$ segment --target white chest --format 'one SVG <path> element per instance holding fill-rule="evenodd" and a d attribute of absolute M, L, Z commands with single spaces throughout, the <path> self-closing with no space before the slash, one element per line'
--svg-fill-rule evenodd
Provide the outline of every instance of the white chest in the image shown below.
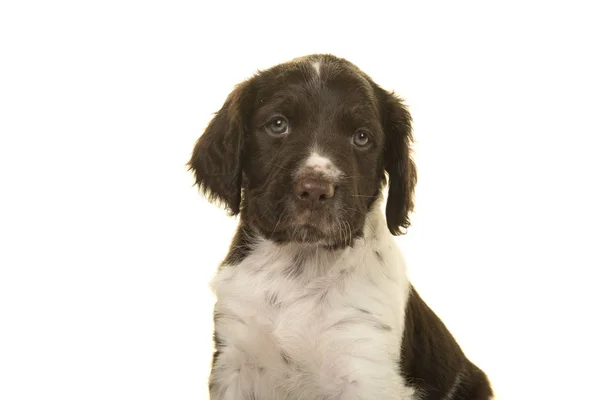
<path fill-rule="evenodd" d="M 267 242 L 260 243 L 252 255 L 239 265 L 223 267 L 212 284 L 217 296 L 215 330 L 222 345 L 214 366 L 211 380 L 219 390 L 215 398 L 230 399 L 395 399 L 411 399 L 413 391 L 405 386 L 398 372 L 404 312 L 408 287 L 401 257 L 392 241 L 362 241 L 353 248 L 337 253 L 308 254 L 288 246 L 283 248 Z"/>

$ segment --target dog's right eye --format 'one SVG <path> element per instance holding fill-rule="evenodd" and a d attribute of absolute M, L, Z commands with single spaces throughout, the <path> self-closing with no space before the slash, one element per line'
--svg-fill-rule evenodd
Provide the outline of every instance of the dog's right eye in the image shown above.
<path fill-rule="evenodd" d="M 282 135 L 286 134 L 290 132 L 288 121 L 283 117 L 276 117 L 269 121 L 266 126 L 266 129 L 269 134 L 276 135 Z"/>

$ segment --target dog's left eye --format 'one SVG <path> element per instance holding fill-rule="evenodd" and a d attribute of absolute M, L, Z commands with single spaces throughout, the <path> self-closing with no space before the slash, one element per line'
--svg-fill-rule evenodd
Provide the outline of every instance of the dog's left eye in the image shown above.
<path fill-rule="evenodd" d="M 287 120 L 283 117 L 276 117 L 271 120 L 266 126 L 266 130 L 273 135 L 281 135 L 289 133 L 289 125 Z"/>
<path fill-rule="evenodd" d="M 369 133 L 363 130 L 359 130 L 354 134 L 353 138 L 353 142 L 355 146 L 360 147 L 364 147 L 368 145 L 370 141 Z"/>

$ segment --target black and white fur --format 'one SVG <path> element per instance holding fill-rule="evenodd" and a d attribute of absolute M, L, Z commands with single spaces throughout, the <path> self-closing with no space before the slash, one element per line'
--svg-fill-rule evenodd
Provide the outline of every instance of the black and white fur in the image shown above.
<path fill-rule="evenodd" d="M 232 214 L 240 214 L 240 224 L 228 254 L 212 283 L 217 299 L 214 315 L 216 348 L 209 385 L 212 400 L 413 399 L 491 399 L 493 395 L 486 375 L 466 358 L 448 330 L 422 300 L 407 279 L 405 263 L 393 237 L 409 224 L 416 173 L 410 154 L 410 116 L 399 98 L 377 86 L 369 77 L 348 61 L 329 55 L 314 55 L 296 59 L 259 73 L 237 86 L 196 144 L 190 163 L 199 187 L 212 200 L 223 203 Z M 385 215 L 382 211 L 382 189 L 387 182 L 389 189 Z"/>

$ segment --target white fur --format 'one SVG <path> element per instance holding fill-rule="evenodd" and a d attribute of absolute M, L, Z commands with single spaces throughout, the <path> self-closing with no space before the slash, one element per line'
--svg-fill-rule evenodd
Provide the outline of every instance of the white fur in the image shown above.
<path fill-rule="evenodd" d="M 321 63 L 318 61 L 313 61 L 311 64 L 316 72 L 317 78 L 320 78 L 320 67 Z"/>
<path fill-rule="evenodd" d="M 303 164 L 298 173 L 299 174 L 310 172 L 316 173 L 335 181 L 343 174 L 334 164 L 329 158 L 322 155 L 317 151 L 313 151 Z"/>
<path fill-rule="evenodd" d="M 224 345 L 214 367 L 211 379 L 214 385 L 211 399 L 228 400 L 251 398 L 267 400 L 358 399 L 416 399 L 414 390 L 407 386 L 398 372 L 405 310 L 409 289 L 403 258 L 387 228 L 381 212 L 376 208 L 367 218 L 364 239 L 358 239 L 353 247 L 335 251 L 327 251 L 321 248 L 292 244 L 276 245 L 264 239 L 257 240 L 253 252 L 238 265 L 223 265 L 212 284 L 217 298 L 215 309 L 217 314 L 215 330 Z"/>

